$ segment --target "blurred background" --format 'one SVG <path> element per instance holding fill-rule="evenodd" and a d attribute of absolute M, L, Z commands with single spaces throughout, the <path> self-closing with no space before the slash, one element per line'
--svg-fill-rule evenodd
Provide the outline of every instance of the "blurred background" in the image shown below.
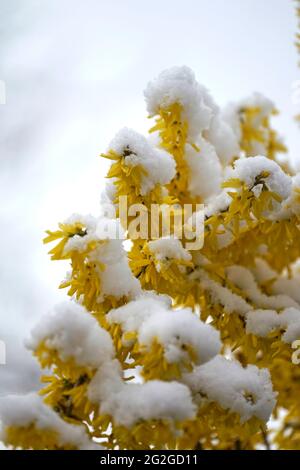
<path fill-rule="evenodd" d="M 294 40 L 296 22 L 293 0 L 154 0 L 150 2 L 135 0 L 0 0 L 0 78 L 6 85 L 6 104 L 0 104 L 0 263 L 0 340 L 5 340 L 7 351 L 6 365 L 0 365 L 0 393 L 29 391 L 38 385 L 38 371 L 35 362 L 23 347 L 23 341 L 40 315 L 46 314 L 56 302 L 66 299 L 66 292 L 56 289 L 67 267 L 50 261 L 42 241 L 45 228 L 56 228 L 57 223 L 74 212 L 98 214 L 107 164 L 98 157 L 119 128 L 127 126 L 145 133 L 149 126 L 143 98 L 144 86 L 162 70 L 173 65 L 189 65 L 195 72 L 198 80 L 208 88 L 220 106 L 259 90 L 274 101 L 281 113 L 273 123 L 284 137 L 294 164 L 300 168 L 299 135 L 293 116 L 297 111 L 292 99 L 292 86 L 299 78 Z"/>

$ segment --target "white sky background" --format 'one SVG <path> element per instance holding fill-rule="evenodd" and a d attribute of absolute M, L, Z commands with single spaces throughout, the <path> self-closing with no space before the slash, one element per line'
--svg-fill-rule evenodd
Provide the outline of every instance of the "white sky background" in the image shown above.
<path fill-rule="evenodd" d="M 56 223 L 74 212 L 97 213 L 106 165 L 98 156 L 119 128 L 126 126 L 145 132 L 148 126 L 142 91 L 146 84 L 162 70 L 173 65 L 188 65 L 194 70 L 199 81 L 208 87 L 220 106 L 248 95 L 253 91 L 260 91 L 275 101 L 282 114 L 273 122 L 285 137 L 293 159 L 300 167 L 299 134 L 292 118 L 296 111 L 292 101 L 292 83 L 299 78 L 296 50 L 293 46 L 296 25 L 293 0 L 154 0 L 150 2 L 137 0 L 0 0 L 0 78 L 6 82 L 7 104 L 0 106 L 0 210 L 1 229 L 0 258 L 0 338 L 7 342 L 7 366 L 0 366 L 0 392 L 31 389 L 34 367 L 21 348 L 22 341 L 38 317 L 48 312 L 52 305 L 66 297 L 66 293 L 56 290 L 66 268 L 48 259 L 46 247 L 41 244 L 44 229 L 56 227 Z"/>

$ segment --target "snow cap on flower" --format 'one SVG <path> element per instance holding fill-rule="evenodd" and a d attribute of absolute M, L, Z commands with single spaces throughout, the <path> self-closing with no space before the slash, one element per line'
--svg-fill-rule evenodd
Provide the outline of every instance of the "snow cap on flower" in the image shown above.
<path fill-rule="evenodd" d="M 184 381 L 191 389 L 193 395 L 207 396 L 206 400 L 210 402 L 213 401 L 218 403 L 226 410 L 238 413 L 242 423 L 255 416 L 265 422 L 268 420 L 275 405 L 275 394 L 273 391 L 269 370 L 265 369 L 260 369 L 255 366 L 250 365 L 245 368 L 237 361 L 228 360 L 222 356 L 217 356 L 202 366 L 195 367 L 192 373 L 184 375 Z"/>
<path fill-rule="evenodd" d="M 216 195 L 220 192 L 222 177 L 222 168 L 216 152 L 213 146 L 208 141 L 201 137 L 195 142 L 200 151 L 197 151 L 191 144 L 186 144 L 185 149 L 185 158 L 189 169 L 188 184 L 188 188 L 192 196 L 199 196 L 204 200 L 214 195 Z"/>
<path fill-rule="evenodd" d="M 152 420 L 166 420 L 170 423 L 174 423 L 195 417 L 196 408 L 192 401 L 191 394 L 189 388 L 183 384 L 174 381 L 168 382 L 157 380 L 151 380 L 145 383 L 126 384 L 121 379 L 121 371 L 118 363 L 115 361 L 109 364 L 104 364 L 98 371 L 91 382 L 89 388 L 89 399 L 94 403 L 99 403 L 101 412 L 112 416 L 115 423 L 130 428 L 135 424 L 143 421 Z"/>
<path fill-rule="evenodd" d="M 282 337 L 282 341 L 290 344 L 294 341 L 300 339 L 300 310 L 292 307 L 283 310 L 282 312 L 278 313 L 274 310 L 263 310 L 261 309 L 253 310 L 247 314 L 246 319 L 247 324 L 246 331 L 260 337 L 265 337 L 270 333 L 276 330 L 284 330 Z"/>
<path fill-rule="evenodd" d="M 89 439 L 84 427 L 69 423 L 60 418 L 58 414 L 45 404 L 40 396 L 34 393 L 30 393 L 26 395 L 10 395 L 0 398 L 0 413 L 2 425 L 1 439 L 5 442 L 7 441 L 16 447 L 22 445 L 23 437 L 26 443 L 26 429 L 31 437 L 32 448 L 39 449 L 44 449 L 46 444 L 50 450 L 61 449 L 94 450 L 103 448 Z M 45 443 L 45 432 L 48 432 L 48 442 Z"/>
<path fill-rule="evenodd" d="M 144 93 L 147 104 L 147 109 L 150 115 L 154 115 L 158 113 L 160 109 L 167 109 L 172 105 L 177 103 L 182 106 L 183 114 L 183 119 L 187 121 L 189 137 L 193 140 L 198 136 L 200 132 L 209 127 L 212 117 L 217 111 L 217 107 L 206 89 L 196 81 L 194 73 L 185 65 L 180 67 L 173 67 L 160 73 L 158 77 L 149 83 Z"/>
<path fill-rule="evenodd" d="M 175 238 L 170 237 L 161 238 L 156 240 L 150 241 L 148 244 L 150 250 L 155 256 L 157 260 L 174 259 L 189 261 L 191 260 L 191 256 L 189 252 L 183 248 L 181 241 Z"/>
<path fill-rule="evenodd" d="M 95 318 L 89 315 L 85 308 L 71 301 L 56 305 L 53 313 L 42 318 L 39 324 L 32 330 L 31 337 L 27 342 L 27 347 L 35 351 L 43 341 L 49 351 L 53 350 L 58 353 L 62 361 L 66 361 L 73 359 L 78 366 L 97 367 L 104 361 L 111 359 L 114 354 L 113 346 L 111 338 L 108 332 L 99 326 Z"/>
<path fill-rule="evenodd" d="M 107 319 L 109 323 L 117 323 L 121 325 L 123 333 L 135 331 L 140 344 L 148 350 L 155 340 L 164 347 L 164 355 L 168 363 L 179 362 L 187 357 L 187 351 L 189 347 L 193 349 L 195 362 L 199 364 L 207 361 L 219 353 L 221 346 L 219 333 L 212 327 L 202 322 L 197 315 L 188 308 L 172 310 L 168 304 L 164 296 L 156 296 L 148 294 L 130 302 L 126 305 L 113 310 L 108 314 Z"/>
<path fill-rule="evenodd" d="M 251 188 L 255 185 L 257 177 L 261 177 L 262 182 L 266 185 L 269 190 L 279 195 L 282 199 L 286 199 L 290 195 L 292 183 L 291 178 L 286 174 L 284 172 L 277 163 L 263 156 L 255 156 L 257 157 L 245 158 L 241 158 L 234 163 L 234 169 L 231 174 L 231 178 L 236 178 L 242 181 L 250 188 Z"/>
<path fill-rule="evenodd" d="M 236 134 L 233 130 L 231 126 L 223 118 L 221 113 L 217 113 L 213 118 L 210 125 L 209 129 L 205 133 L 205 137 L 214 147 L 217 155 L 219 159 L 223 166 L 229 164 L 240 153 L 239 140 Z"/>
<path fill-rule="evenodd" d="M 155 186 L 157 183 L 163 185 L 169 183 L 175 175 L 175 162 L 173 157 L 163 149 L 152 146 L 150 142 L 144 136 L 129 128 L 124 128 L 119 131 L 109 145 L 109 150 L 113 151 L 118 155 L 124 157 L 125 165 L 131 168 L 136 167 L 140 167 L 143 169 L 141 181 L 141 194 L 148 194 Z"/>

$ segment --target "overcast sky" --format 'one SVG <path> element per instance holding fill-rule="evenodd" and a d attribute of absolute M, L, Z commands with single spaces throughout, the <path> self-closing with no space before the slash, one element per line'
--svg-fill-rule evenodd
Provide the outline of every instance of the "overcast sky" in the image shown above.
<path fill-rule="evenodd" d="M 38 317 L 48 312 L 52 305 L 66 296 L 65 292 L 58 291 L 57 286 L 66 268 L 48 259 L 46 247 L 42 246 L 43 231 L 74 212 L 97 213 L 106 165 L 98 157 L 118 129 L 126 125 L 145 132 L 148 125 L 143 97 L 146 82 L 171 65 L 188 65 L 194 70 L 199 81 L 208 87 L 219 105 L 245 97 L 253 91 L 260 91 L 275 101 L 282 114 L 274 123 L 284 135 L 294 161 L 300 163 L 299 136 L 292 118 L 296 111 L 292 101 L 292 85 L 299 77 L 296 52 L 293 46 L 296 25 L 293 0 L 153 0 L 149 1 L 133 0 L 0 0 L 0 78 L 6 83 L 6 105 L 0 105 L 0 199 L 1 235 L 0 308 L 1 312 L 0 337 L 7 342 L 7 366 L 0 366 L 0 392 L 31 389 L 35 372 L 29 357 L 23 354 L 22 341 Z"/>

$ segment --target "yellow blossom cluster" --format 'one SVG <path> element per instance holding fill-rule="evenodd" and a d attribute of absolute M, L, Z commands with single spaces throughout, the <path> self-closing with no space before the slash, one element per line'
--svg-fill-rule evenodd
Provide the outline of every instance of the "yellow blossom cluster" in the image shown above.
<path fill-rule="evenodd" d="M 109 204 L 115 211 L 115 218 L 74 215 L 55 231 L 48 231 L 44 243 L 56 243 L 50 252 L 52 260 L 68 260 L 71 269 L 59 287 L 66 288 L 71 301 L 35 329 L 29 345 L 45 372 L 42 378 L 44 384 L 39 397 L 10 398 L 12 406 L 20 410 L 18 415 L 0 407 L 4 428 L 4 443 L 15 448 L 50 449 L 110 448 L 115 449 L 249 449 L 266 448 L 300 449 L 299 366 L 292 361 L 293 342 L 300 338 L 300 306 L 298 261 L 300 257 L 300 178 L 278 159 L 278 153 L 287 151 L 270 122 L 275 110 L 268 100 L 256 96 L 223 113 L 215 104 L 205 88 L 199 85 L 189 69 L 182 67 L 163 72 L 158 79 L 150 84 L 145 93 L 149 114 L 156 121 L 147 139 L 128 129 L 121 131 L 112 142 L 104 157 L 112 161 L 107 177 L 111 182 Z M 120 197 L 127 197 L 128 206 L 141 203 L 147 212 L 147 222 L 151 222 L 151 206 L 158 203 L 160 220 L 156 238 L 137 230 L 141 235 L 134 238 L 127 222 L 143 220 L 133 212 L 122 220 L 120 213 Z M 186 237 L 175 237 L 175 210 L 188 204 L 192 207 L 192 218 L 199 215 L 197 205 L 202 203 L 203 219 L 201 234 L 194 232 L 194 238 L 203 237 L 203 245 L 191 250 Z M 168 212 L 169 207 L 172 214 L 169 236 L 162 236 L 161 227 Z M 281 420 L 275 433 L 267 424 L 271 416 Z M 207 170 L 212 179 L 207 183 Z M 191 168 L 190 151 L 194 160 Z"/>

